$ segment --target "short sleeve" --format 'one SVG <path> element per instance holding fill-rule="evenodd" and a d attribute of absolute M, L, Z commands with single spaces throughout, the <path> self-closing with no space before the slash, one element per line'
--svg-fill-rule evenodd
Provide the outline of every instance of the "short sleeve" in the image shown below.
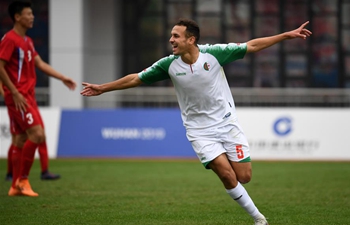
<path fill-rule="evenodd" d="M 244 57 L 247 51 L 247 44 L 245 43 L 231 43 L 227 44 L 222 44 L 208 45 L 210 44 L 204 45 L 200 45 L 199 48 L 201 52 L 211 54 L 217 59 L 221 66 L 225 65 L 236 60 L 241 59 Z"/>
<path fill-rule="evenodd" d="M 170 79 L 170 77 L 168 73 L 171 62 L 174 60 L 174 57 L 170 56 L 169 57 L 165 57 L 161 59 L 156 62 L 151 66 L 142 71 L 143 72 L 138 73 L 138 75 L 141 81 L 147 84 L 150 84 L 159 81 L 163 80 Z"/>
<path fill-rule="evenodd" d="M 6 37 L 6 35 L 1 39 L 0 46 L 0 59 L 1 59 L 7 62 L 9 61 L 12 55 L 15 48 L 15 43 L 11 39 Z"/>

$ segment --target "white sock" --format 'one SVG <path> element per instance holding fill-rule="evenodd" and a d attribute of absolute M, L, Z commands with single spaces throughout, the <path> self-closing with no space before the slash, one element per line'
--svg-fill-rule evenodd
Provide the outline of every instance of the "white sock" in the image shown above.
<path fill-rule="evenodd" d="M 264 217 L 259 211 L 252 200 L 247 192 L 243 186 L 238 182 L 238 184 L 235 188 L 231 189 L 226 189 L 226 191 L 231 197 L 233 199 L 244 209 L 246 210 L 248 214 L 254 218 L 255 220 L 260 218 Z"/>

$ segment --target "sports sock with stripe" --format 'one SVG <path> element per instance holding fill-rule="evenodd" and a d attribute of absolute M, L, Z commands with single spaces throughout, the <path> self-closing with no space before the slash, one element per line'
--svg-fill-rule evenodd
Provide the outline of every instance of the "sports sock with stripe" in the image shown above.
<path fill-rule="evenodd" d="M 226 191 L 231 197 L 233 199 L 244 209 L 245 209 L 247 213 L 255 219 L 257 219 L 263 217 L 262 215 L 257 208 L 252 200 L 244 187 L 238 182 L 237 186 L 235 188 L 231 189 L 226 189 Z"/>

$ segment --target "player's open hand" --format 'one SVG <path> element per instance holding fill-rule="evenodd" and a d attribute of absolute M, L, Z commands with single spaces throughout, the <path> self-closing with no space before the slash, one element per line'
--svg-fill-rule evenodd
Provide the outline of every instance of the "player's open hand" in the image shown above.
<path fill-rule="evenodd" d="M 21 110 L 19 111 L 25 112 L 27 107 L 28 107 L 28 105 L 25 98 L 24 97 L 21 93 L 17 92 L 14 94 L 12 94 L 13 100 L 16 107 L 16 110 Z"/>
<path fill-rule="evenodd" d="M 310 23 L 309 22 L 308 20 L 307 22 L 303 23 L 300 27 L 294 30 L 287 32 L 286 33 L 288 37 L 288 38 L 292 39 L 293 38 L 300 38 L 305 39 L 310 36 L 311 36 L 312 32 L 305 28 L 306 25 Z"/>
<path fill-rule="evenodd" d="M 77 85 L 75 81 L 68 77 L 64 77 L 62 80 L 63 83 L 71 90 L 75 90 L 75 89 Z"/>
<path fill-rule="evenodd" d="M 87 83 L 85 82 L 84 82 L 81 84 L 85 87 L 84 88 L 81 92 L 80 94 L 84 96 L 95 96 L 99 95 L 103 93 L 101 90 L 100 85 Z"/>

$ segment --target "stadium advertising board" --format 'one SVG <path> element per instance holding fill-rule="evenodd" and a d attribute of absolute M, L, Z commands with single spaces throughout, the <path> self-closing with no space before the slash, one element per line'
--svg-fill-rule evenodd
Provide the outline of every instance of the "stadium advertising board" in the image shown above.
<path fill-rule="evenodd" d="M 87 110 L 63 110 L 61 116 L 61 110 L 49 108 L 40 108 L 46 128 L 46 132 L 50 158 L 61 157 L 101 157 L 150 158 L 196 158 L 191 146 L 187 140 L 178 109 L 151 109 Z M 350 150 L 347 144 L 348 136 L 350 132 L 350 109 L 298 108 L 237 108 L 239 121 L 245 132 L 251 147 L 251 156 L 253 160 L 350 160 Z M 6 158 L 10 140 L 8 117 L 5 107 L 0 108 L 0 158 Z"/>
<path fill-rule="evenodd" d="M 350 148 L 348 145 L 348 135 L 350 132 L 350 110 L 346 109 L 303 108 L 240 108 L 238 111 L 238 117 L 243 128 L 250 143 L 252 159 L 267 160 L 350 160 Z"/>
<path fill-rule="evenodd" d="M 186 157 L 196 157 L 185 135 L 185 130 L 182 124 L 179 109 L 124 109 L 122 110 L 99 110 L 63 111 L 62 118 L 58 156 L 67 157 Z M 251 147 L 251 155 L 253 160 L 350 160 L 350 152 L 347 146 L 347 136 L 350 132 L 350 110 L 344 109 L 273 108 L 238 108 L 237 111 L 239 120 L 245 132 Z"/>
<path fill-rule="evenodd" d="M 58 149 L 58 157 L 151 157 L 155 158 L 162 157 L 196 157 L 185 135 L 185 128 L 183 127 L 179 111 L 176 109 L 121 109 L 117 110 L 66 110 L 62 111 L 62 119 L 60 133 L 60 139 Z"/>

